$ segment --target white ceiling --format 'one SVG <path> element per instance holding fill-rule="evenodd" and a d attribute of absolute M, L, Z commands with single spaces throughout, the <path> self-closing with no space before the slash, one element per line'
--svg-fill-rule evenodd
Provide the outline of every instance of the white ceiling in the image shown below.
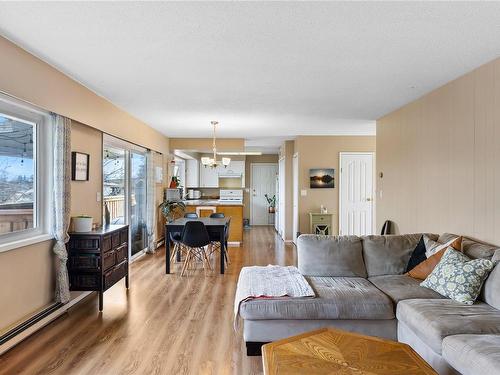
<path fill-rule="evenodd" d="M 156 2 L 113 2 L 24 3 L 0 2 L 0 33 L 167 135 L 178 137 L 202 137 L 211 135 L 210 120 L 220 120 L 219 137 L 246 137 L 252 145 L 267 137 L 277 140 L 304 134 L 375 134 L 374 120 L 452 79 L 500 55 L 500 3 L 450 3 L 408 2 L 390 3 L 265 2 L 178 3 Z"/>

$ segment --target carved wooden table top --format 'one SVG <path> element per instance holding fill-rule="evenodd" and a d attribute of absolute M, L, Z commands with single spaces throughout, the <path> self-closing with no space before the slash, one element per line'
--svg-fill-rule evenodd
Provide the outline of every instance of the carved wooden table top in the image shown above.
<path fill-rule="evenodd" d="M 295 336 L 264 345 L 262 349 L 264 371 L 265 375 L 284 374 L 333 374 L 352 375 L 418 375 L 437 374 L 410 346 L 397 342 L 335 329 L 327 328 Z"/>

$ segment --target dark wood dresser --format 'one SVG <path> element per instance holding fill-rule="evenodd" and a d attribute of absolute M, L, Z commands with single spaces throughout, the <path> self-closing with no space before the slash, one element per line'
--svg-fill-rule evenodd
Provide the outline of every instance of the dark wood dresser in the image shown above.
<path fill-rule="evenodd" d="M 123 278 L 125 278 L 125 284 L 127 289 L 129 286 L 128 253 L 129 255 L 128 225 L 110 225 L 88 232 L 83 233 L 69 232 L 70 238 L 67 244 L 68 257 L 68 261 L 67 265 L 69 274 L 70 290 L 75 291 L 95 291 L 99 292 L 99 310 L 102 311 L 103 307 L 103 293 L 112 286 Z"/>

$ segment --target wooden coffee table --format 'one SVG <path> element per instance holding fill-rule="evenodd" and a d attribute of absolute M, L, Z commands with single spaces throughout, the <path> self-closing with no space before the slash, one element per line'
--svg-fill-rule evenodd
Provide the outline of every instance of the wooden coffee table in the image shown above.
<path fill-rule="evenodd" d="M 335 329 L 326 328 L 295 336 L 267 344 L 262 347 L 264 374 L 268 375 L 281 374 L 303 374 L 388 375 L 398 375 L 437 374 L 410 346 L 397 342 Z"/>

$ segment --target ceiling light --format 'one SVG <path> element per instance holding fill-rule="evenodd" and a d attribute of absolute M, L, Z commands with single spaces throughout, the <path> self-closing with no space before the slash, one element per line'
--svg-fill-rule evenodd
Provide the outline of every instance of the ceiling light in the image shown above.
<path fill-rule="evenodd" d="M 209 157 L 202 157 L 201 160 L 202 165 L 205 167 L 209 166 L 211 168 L 215 168 L 219 165 L 221 164 L 226 168 L 230 163 L 231 159 L 227 157 L 223 157 L 221 162 L 217 161 L 216 139 L 216 125 L 218 125 L 218 121 L 211 121 L 211 123 L 213 127 L 213 158 Z"/>

